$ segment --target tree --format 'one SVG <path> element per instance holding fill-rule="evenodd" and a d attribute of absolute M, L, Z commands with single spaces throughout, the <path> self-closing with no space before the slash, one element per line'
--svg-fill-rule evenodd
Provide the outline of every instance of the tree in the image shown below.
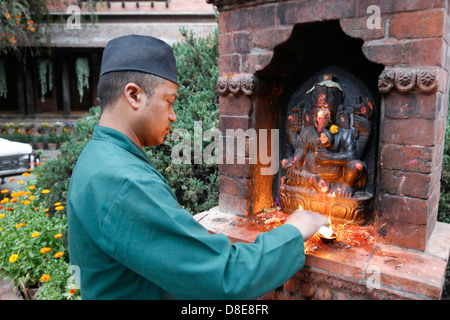
<path fill-rule="evenodd" d="M 19 47 L 31 47 L 35 44 L 35 40 L 43 35 L 43 28 L 38 28 L 37 24 L 43 21 L 45 14 L 47 13 L 46 0 L 36 0 L 32 1 L 22 0 L 0 0 L 0 54 L 8 53 L 10 52 L 18 54 L 20 51 Z"/>

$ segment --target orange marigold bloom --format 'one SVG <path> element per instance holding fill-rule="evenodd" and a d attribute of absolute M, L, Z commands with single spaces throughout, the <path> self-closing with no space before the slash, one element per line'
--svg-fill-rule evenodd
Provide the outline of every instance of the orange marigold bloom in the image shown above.
<path fill-rule="evenodd" d="M 33 238 L 38 237 L 40 233 L 39 232 L 35 232 L 31 234 L 32 239 Z"/>
<path fill-rule="evenodd" d="M 9 181 L 11 182 L 15 180 L 14 176 L 13 178 L 10 178 Z"/>
<path fill-rule="evenodd" d="M 12 200 L 11 198 L 11 203 L 15 203 L 19 200 L 17 198 L 13 198 Z"/>
<path fill-rule="evenodd" d="M 4 199 L 0 201 L 1 204 L 5 204 L 9 202 L 9 198 L 4 198 Z"/>
<path fill-rule="evenodd" d="M 61 238 L 63 236 L 62 233 L 59 233 L 55 235 L 54 238 Z"/>
<path fill-rule="evenodd" d="M 0 191 L 2 192 L 0 193 L 4 194 L 9 192 L 9 190 L 8 189 L 4 189 Z"/>
<path fill-rule="evenodd" d="M 55 210 L 60 211 L 58 210 L 63 210 L 64 208 L 64 206 L 59 206 L 55 207 Z"/>
<path fill-rule="evenodd" d="M 51 251 L 51 248 L 47 247 L 43 247 L 40 251 L 41 254 L 47 253 L 47 252 Z"/>
<path fill-rule="evenodd" d="M 9 262 L 12 263 L 16 261 L 18 261 L 16 260 L 20 257 L 19 256 L 18 254 L 14 254 L 9 257 Z"/>
<path fill-rule="evenodd" d="M 7 12 L 5 12 L 4 17 L 5 15 L 6 19 L 10 19 L 11 15 Z"/>
<path fill-rule="evenodd" d="M 51 191 L 48 189 L 44 189 L 43 191 L 42 189 L 42 194 L 47 194 Z"/>
<path fill-rule="evenodd" d="M 24 223 L 20 223 L 18 224 L 14 227 L 18 228 L 22 227 L 26 224 Z"/>
<path fill-rule="evenodd" d="M 45 282 L 49 280 L 50 279 L 50 275 L 46 274 L 44 275 L 39 279 L 43 282 Z"/>
<path fill-rule="evenodd" d="M 30 190 L 34 190 L 36 187 L 33 185 L 31 185 L 27 188 Z"/>
<path fill-rule="evenodd" d="M 64 254 L 64 252 L 57 252 L 54 256 L 55 258 L 59 258 L 63 256 Z"/>
<path fill-rule="evenodd" d="M 72 295 L 76 293 L 76 289 L 72 289 L 68 292 Z"/>
<path fill-rule="evenodd" d="M 1 213 L 3 214 L 0 214 L 0 219 L 5 217 L 5 214 Z"/>

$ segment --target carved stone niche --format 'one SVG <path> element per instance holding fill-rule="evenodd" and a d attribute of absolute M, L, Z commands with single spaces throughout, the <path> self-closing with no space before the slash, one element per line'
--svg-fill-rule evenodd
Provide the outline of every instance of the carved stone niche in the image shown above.
<path fill-rule="evenodd" d="M 292 95 L 288 103 L 285 123 L 287 141 L 282 149 L 284 175 L 281 179 L 280 194 L 280 202 L 284 211 L 291 212 L 299 208 L 315 211 L 331 217 L 333 222 L 344 223 L 348 222 L 360 225 L 367 223 L 371 217 L 374 192 L 379 111 L 376 97 L 362 81 L 352 74 L 338 67 L 328 67 L 302 83 Z M 330 117 L 325 124 L 324 115 Z"/>

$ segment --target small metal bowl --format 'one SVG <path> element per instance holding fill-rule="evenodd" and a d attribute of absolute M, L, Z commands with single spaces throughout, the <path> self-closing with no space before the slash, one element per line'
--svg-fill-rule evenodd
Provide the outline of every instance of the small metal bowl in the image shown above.
<path fill-rule="evenodd" d="M 334 233 L 330 236 L 332 237 L 326 237 L 318 232 L 317 233 L 318 237 L 325 243 L 330 243 L 335 241 L 338 235 L 336 234 L 338 233 L 332 232 Z"/>

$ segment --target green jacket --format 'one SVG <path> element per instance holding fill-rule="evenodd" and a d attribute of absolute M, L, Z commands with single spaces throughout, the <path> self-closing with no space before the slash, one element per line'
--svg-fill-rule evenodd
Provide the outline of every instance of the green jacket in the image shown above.
<path fill-rule="evenodd" d="M 122 133 L 107 127 L 97 126 L 94 131 L 93 138 L 86 146 L 78 160 L 71 179 L 67 204 L 69 253 L 70 263 L 80 268 L 82 299 L 89 299 L 253 299 L 281 285 L 304 265 L 303 237 L 293 225 L 284 225 L 259 235 L 253 244 L 231 243 L 224 234 L 211 234 L 179 205 L 167 182 L 157 171 L 141 149 Z"/>

